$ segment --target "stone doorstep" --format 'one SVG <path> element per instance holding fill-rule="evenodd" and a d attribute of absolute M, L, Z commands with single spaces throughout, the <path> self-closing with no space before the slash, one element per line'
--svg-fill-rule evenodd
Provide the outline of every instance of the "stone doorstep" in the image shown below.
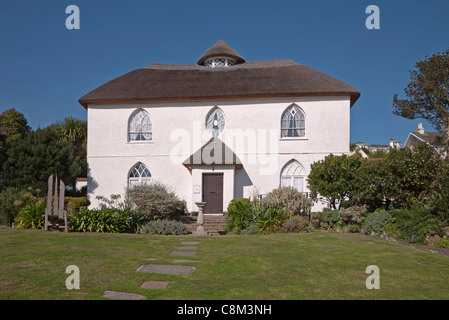
<path fill-rule="evenodd" d="M 103 297 L 111 299 L 122 300 L 138 300 L 146 298 L 142 295 L 133 293 L 122 292 L 110 291 L 105 291 L 102 296 Z"/>
<path fill-rule="evenodd" d="M 140 287 L 146 289 L 163 289 L 167 287 L 169 285 L 170 281 L 147 281 L 143 283 L 142 284 Z"/>

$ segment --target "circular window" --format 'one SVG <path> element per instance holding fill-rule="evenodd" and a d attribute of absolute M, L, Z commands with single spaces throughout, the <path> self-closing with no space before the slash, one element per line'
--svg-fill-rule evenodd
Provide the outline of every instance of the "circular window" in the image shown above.
<path fill-rule="evenodd" d="M 213 137 L 217 137 L 223 131 L 225 124 L 224 114 L 223 113 L 219 108 L 215 107 L 208 114 L 206 118 L 206 129 L 211 133 Z"/>

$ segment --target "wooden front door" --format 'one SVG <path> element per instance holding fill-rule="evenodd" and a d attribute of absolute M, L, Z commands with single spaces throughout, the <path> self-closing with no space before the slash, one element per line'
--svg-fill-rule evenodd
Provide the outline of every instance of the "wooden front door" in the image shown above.
<path fill-rule="evenodd" d="M 207 203 L 204 208 L 204 213 L 223 213 L 223 174 L 203 174 L 203 201 Z"/>

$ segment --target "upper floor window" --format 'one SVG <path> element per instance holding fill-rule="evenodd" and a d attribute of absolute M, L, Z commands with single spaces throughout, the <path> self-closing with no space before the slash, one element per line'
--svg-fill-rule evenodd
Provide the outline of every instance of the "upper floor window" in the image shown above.
<path fill-rule="evenodd" d="M 139 109 L 132 114 L 129 120 L 128 137 L 129 141 L 152 141 L 152 124 L 149 115 L 145 110 Z"/>
<path fill-rule="evenodd" d="M 207 130 L 211 133 L 213 137 L 218 137 L 223 130 L 225 125 L 225 120 L 223 112 L 217 107 L 213 107 L 206 117 L 206 126 Z"/>
<path fill-rule="evenodd" d="M 301 111 L 299 107 L 293 104 L 286 109 L 282 115 L 281 122 L 281 138 L 288 137 L 288 138 L 293 137 L 291 138 L 298 137 L 305 137 L 305 114 Z"/>

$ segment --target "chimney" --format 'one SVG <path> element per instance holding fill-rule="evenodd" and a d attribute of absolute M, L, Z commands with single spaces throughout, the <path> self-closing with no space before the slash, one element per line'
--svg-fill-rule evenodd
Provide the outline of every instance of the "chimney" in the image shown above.
<path fill-rule="evenodd" d="M 423 133 L 425 132 L 423 127 L 421 122 L 420 124 L 419 122 L 418 126 L 417 133 L 421 134 L 425 134 Z"/>

